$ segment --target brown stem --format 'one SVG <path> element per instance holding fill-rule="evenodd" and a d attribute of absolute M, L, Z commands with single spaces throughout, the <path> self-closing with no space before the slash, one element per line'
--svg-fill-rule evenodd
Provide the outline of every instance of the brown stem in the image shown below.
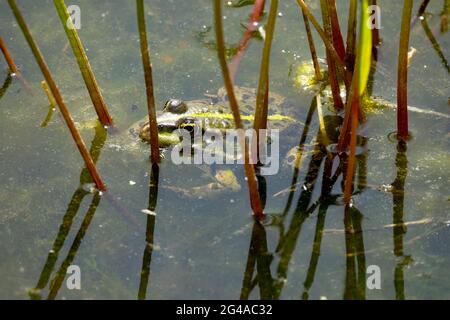
<path fill-rule="evenodd" d="M 340 88 L 338 79 L 338 75 L 336 65 L 332 56 L 331 55 L 329 50 L 327 48 L 326 52 L 328 65 L 328 70 L 329 80 L 331 88 L 334 105 L 335 110 L 342 110 L 344 107 L 340 93 Z M 321 4 L 323 23 L 325 32 L 329 40 L 333 41 L 333 33 L 329 11 L 328 4 L 328 0 L 320 0 Z M 338 52 L 338 54 L 341 60 L 343 58 Z M 332 46 L 336 46 L 335 42 Z"/>
<path fill-rule="evenodd" d="M 297 0 L 298 5 L 303 9 L 306 15 L 311 22 L 321 38 L 326 48 L 329 52 L 333 59 L 337 64 L 337 66 L 344 76 L 344 80 L 347 86 L 349 86 L 351 81 L 352 75 L 345 67 L 345 63 L 340 57 L 336 50 L 317 20 L 311 12 L 308 7 L 303 0 Z"/>
<path fill-rule="evenodd" d="M 409 136 L 408 127 L 407 94 L 407 80 L 408 64 L 408 53 L 410 33 L 410 24 L 412 12 L 413 2 L 412 0 L 404 0 L 404 4 L 402 16 L 402 22 L 400 36 L 400 44 L 398 58 L 397 96 L 397 135 L 399 139 L 407 140 Z"/>
<path fill-rule="evenodd" d="M 141 53 L 146 87 L 147 101 L 150 132 L 151 158 L 152 162 L 156 163 L 160 161 L 158 134 L 155 103 L 153 87 L 152 68 L 150 60 L 149 50 L 146 29 L 143 0 L 136 0 L 139 32 Z"/>
<path fill-rule="evenodd" d="M 373 28 L 372 31 L 372 45 L 374 52 L 380 44 L 381 42 L 380 33 L 378 28 Z M 370 2 L 370 6 L 371 5 L 377 6 L 377 0 L 371 0 Z"/>
<path fill-rule="evenodd" d="M 18 69 L 9 51 L 3 38 L 0 35 L 0 48 L 3 54 L 11 72 L 17 74 L 18 70 Z"/>
<path fill-rule="evenodd" d="M 346 52 L 345 61 L 347 69 L 353 72 L 356 59 L 356 40 L 357 18 L 357 0 L 350 0 L 349 13 L 347 33 L 346 48 Z"/>
<path fill-rule="evenodd" d="M 329 15 L 331 22 L 332 31 L 333 39 L 333 43 L 335 47 L 337 52 L 341 58 L 343 61 L 345 57 L 345 48 L 343 39 L 339 22 L 337 12 L 336 4 L 336 0 L 327 0 Z"/>
<path fill-rule="evenodd" d="M 6 43 L 2 37 L 0 35 L 0 49 L 2 52 L 9 67 L 11 73 L 14 73 L 21 83 L 24 88 L 29 92 L 32 93 L 32 90 L 30 86 L 17 67 L 7 47 Z"/>
<path fill-rule="evenodd" d="M 304 22 L 305 28 L 307 35 L 309 46 L 313 63 L 315 72 L 315 76 L 317 80 L 322 80 L 322 76 L 318 59 L 314 42 L 309 21 L 303 9 L 301 9 Z"/>

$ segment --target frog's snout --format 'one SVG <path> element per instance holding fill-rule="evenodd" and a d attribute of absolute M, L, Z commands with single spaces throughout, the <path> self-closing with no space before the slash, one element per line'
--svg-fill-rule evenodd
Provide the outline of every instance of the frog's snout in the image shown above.
<path fill-rule="evenodd" d="M 174 131 L 178 128 L 176 124 L 174 123 L 158 123 L 158 132 L 169 132 L 169 133 Z"/>

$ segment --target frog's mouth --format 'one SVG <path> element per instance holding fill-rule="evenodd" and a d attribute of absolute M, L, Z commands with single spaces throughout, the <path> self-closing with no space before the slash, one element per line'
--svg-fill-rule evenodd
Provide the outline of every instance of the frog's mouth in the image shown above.
<path fill-rule="evenodd" d="M 166 131 L 158 132 L 159 147 L 163 148 L 167 148 L 176 145 L 181 142 L 180 141 L 180 137 L 175 130 L 170 132 Z"/>

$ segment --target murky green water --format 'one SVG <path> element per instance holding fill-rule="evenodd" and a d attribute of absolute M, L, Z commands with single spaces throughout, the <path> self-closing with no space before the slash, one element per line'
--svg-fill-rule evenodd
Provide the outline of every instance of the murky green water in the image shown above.
<path fill-rule="evenodd" d="M 406 150 L 389 141 L 388 136 L 396 127 L 395 111 L 387 109 L 368 116 L 368 121 L 361 133 L 366 150 L 358 158 L 357 186 L 352 209 L 347 214 L 356 234 L 344 234 L 344 210 L 340 175 L 330 193 L 323 172 L 332 165 L 318 135 L 318 118 L 310 95 L 294 87 L 288 72 L 297 62 L 310 59 L 302 23 L 295 1 L 281 1 L 273 49 L 271 71 L 271 89 L 290 98 L 298 105 L 299 119 L 304 122 L 309 111 L 313 118 L 306 136 L 303 164 L 296 177 L 297 187 L 293 192 L 278 193 L 292 184 L 294 169 L 283 165 L 278 175 L 267 177 L 266 212 L 271 214 L 272 224 L 263 227 L 253 222 L 246 191 L 225 194 L 215 198 L 187 199 L 169 190 L 167 186 L 190 187 L 203 182 L 202 171 L 193 166 L 175 166 L 168 158 L 160 164 L 156 218 L 141 212 L 149 206 L 149 163 L 147 145 L 134 146 L 119 134 L 106 136 L 103 130 L 85 129 L 81 131 L 86 142 L 100 152 L 98 167 L 109 188 L 108 193 L 101 196 L 88 193 L 79 183 L 87 180 L 82 161 L 58 112 L 44 129 L 40 126 L 48 111 L 48 100 L 39 85 L 43 78 L 5 1 L 0 3 L 0 30 L 24 76 L 37 93 L 31 97 L 16 79 L 6 80 L 0 105 L 0 298 L 115 299 L 210 299 L 266 298 L 287 299 L 352 298 L 383 299 L 450 298 L 448 267 L 450 263 L 449 119 L 410 112 L 410 127 L 414 137 Z M 211 2 L 206 0 L 172 1 L 147 1 L 147 18 L 156 94 L 159 105 L 170 98 L 196 99 L 223 86 L 215 52 L 206 44 L 213 39 Z M 72 1 L 82 9 L 82 28 L 79 32 L 116 125 L 122 131 L 146 114 L 145 94 L 135 14 L 135 2 L 113 1 Z M 96 118 L 52 1 L 19 1 L 25 16 L 75 119 L 81 123 Z M 409 104 L 448 114 L 449 75 L 418 22 L 412 31 L 411 45 L 418 50 L 410 69 Z M 395 71 L 401 1 L 381 1 L 384 44 L 379 55 L 385 71 L 375 73 L 374 94 L 395 102 Z M 240 85 L 256 87 L 262 42 L 253 41 L 241 65 L 236 82 Z M 228 44 L 238 43 L 249 10 L 227 8 L 225 23 Z M 442 1 L 431 1 L 427 21 L 448 59 L 450 38 L 438 32 Z M 283 138 L 282 155 L 299 143 L 304 127 L 294 127 Z M 370 290 L 366 285 L 366 268 L 378 265 L 381 271 L 381 289 Z M 81 269 L 81 290 L 68 290 L 66 271 L 71 264 Z M 245 187 L 243 167 L 231 167 Z M 1 61 L 0 82 L 7 78 L 6 65 Z M 339 2 L 343 27 L 347 8 Z"/>

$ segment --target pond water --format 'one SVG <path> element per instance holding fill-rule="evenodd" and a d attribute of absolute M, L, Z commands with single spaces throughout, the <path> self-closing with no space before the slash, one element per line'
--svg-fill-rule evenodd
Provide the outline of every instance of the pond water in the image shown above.
<path fill-rule="evenodd" d="M 144 214 L 155 191 L 149 185 L 151 170 L 148 145 L 136 143 L 122 135 L 130 125 L 146 115 L 146 100 L 134 1 L 66 1 L 81 7 L 82 26 L 79 33 L 119 133 L 111 134 L 88 125 L 96 116 L 52 1 L 43 1 L 20 1 L 21 8 L 87 144 L 98 156 L 97 166 L 108 187 L 107 194 L 89 193 L 87 173 L 68 131 L 57 110 L 45 128 L 41 125 L 49 110 L 47 97 L 39 85 L 43 78 L 6 1 L 0 2 L 0 30 L 24 76 L 36 94 L 30 95 L 16 78 L 8 79 L 6 66 L 0 58 L 0 81 L 4 81 L 0 102 L 0 298 L 9 299 L 338 299 L 450 299 L 450 229 L 450 141 L 449 118 L 410 111 L 410 127 L 413 137 L 406 149 L 387 137 L 396 127 L 396 112 L 389 108 L 367 114 L 367 122 L 360 131 L 361 152 L 357 158 L 357 172 L 352 206 L 344 223 L 345 209 L 342 203 L 342 174 L 331 187 L 325 173 L 338 162 L 329 159 L 321 133 L 313 95 L 296 87 L 290 72 L 301 62 L 310 58 L 302 19 L 295 1 L 281 1 L 273 45 L 270 74 L 271 90 L 287 97 L 296 104 L 298 121 L 311 123 L 306 131 L 303 125 L 293 126 L 281 137 L 280 173 L 266 177 L 266 211 L 270 220 L 262 226 L 252 220 L 243 166 L 230 166 L 243 188 L 241 192 L 227 192 L 214 197 L 186 198 L 171 187 L 188 189 L 209 182 L 203 167 L 172 164 L 168 151 L 160 165 L 156 216 Z M 215 93 L 223 84 L 215 50 L 212 2 L 203 0 L 146 0 L 146 16 L 158 110 L 169 98 L 198 99 L 207 93 Z M 449 115 L 449 73 L 427 37 L 422 24 L 418 22 L 411 31 L 411 46 L 418 49 L 409 70 L 409 105 Z M 373 94 L 395 103 L 397 47 L 402 1 L 381 1 L 383 45 L 379 49 L 379 67 L 374 75 Z M 257 87 L 262 43 L 255 38 L 242 61 L 236 79 L 237 86 Z M 227 44 L 233 45 L 239 41 L 251 7 L 225 8 L 224 21 Z M 445 56 L 449 58 L 450 36 L 438 32 L 443 1 L 431 1 L 426 19 Z M 296 170 L 282 162 L 284 155 L 301 141 L 303 134 L 305 150 L 300 168 Z M 70 290 L 65 283 L 72 266 L 79 266 L 81 273 L 81 290 Z M 381 289 L 371 289 L 365 285 L 372 266 L 380 267 Z M 336 130 L 336 116 L 324 108 L 327 130 Z M 339 1 L 339 14 L 344 31 L 348 7 Z M 355 233 L 344 233 L 345 223 L 352 223 Z M 321 17 L 317 0 L 312 5 L 316 16 Z M 317 39 L 319 55 L 324 58 L 324 51 Z"/>

